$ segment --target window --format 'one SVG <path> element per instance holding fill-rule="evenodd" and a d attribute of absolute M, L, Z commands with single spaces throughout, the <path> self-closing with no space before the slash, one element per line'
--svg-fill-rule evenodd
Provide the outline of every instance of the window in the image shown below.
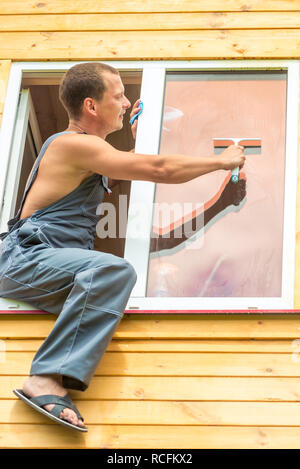
<path fill-rule="evenodd" d="M 153 220 L 165 219 L 165 226 L 153 226 L 147 278 L 147 296 L 198 297 L 281 297 L 284 195 L 286 99 L 286 72 L 255 73 L 243 72 L 207 72 L 202 73 L 167 74 L 163 122 L 161 136 L 160 153 L 175 153 L 192 155 L 197 158 L 225 149 L 227 143 L 234 144 L 233 138 L 240 138 L 248 154 L 244 172 L 247 177 L 247 195 L 239 201 L 240 186 L 231 181 L 229 172 L 218 171 L 181 185 L 157 184 L 155 194 Z M 195 211 L 200 213 L 194 216 L 194 222 L 198 221 L 198 230 L 183 218 Z M 257 138 L 258 147 L 248 146 L 253 138 Z M 171 225 L 181 223 L 171 230 Z"/>
<path fill-rule="evenodd" d="M 293 309 L 296 188 L 297 178 L 298 64 L 291 62 L 227 62 L 130 62 L 112 63 L 121 73 L 127 95 L 132 103 L 141 96 L 145 108 L 139 120 L 136 148 L 137 153 L 185 154 L 199 158 L 220 153 L 228 145 L 239 141 L 245 148 L 247 159 L 238 183 L 233 183 L 229 171 L 218 171 L 182 184 L 156 184 L 144 181 L 122 182 L 109 201 L 115 207 L 116 229 L 117 236 L 105 237 L 100 229 L 94 248 L 126 257 L 134 266 L 138 274 L 138 279 L 127 306 L 127 312 L 185 312 L 259 310 L 284 310 Z M 7 172 L 1 222 L 2 231 L 6 231 L 6 222 L 17 207 L 32 160 L 36 157 L 41 140 L 66 127 L 66 118 L 57 101 L 59 79 L 65 69 L 73 64 L 14 64 L 6 101 L 14 102 L 15 116 L 5 106 L 1 138 L 5 147 Z M 133 146 L 128 121 L 122 131 L 111 135 L 108 141 L 118 148 L 128 150 Z M 1 309 L 29 310 L 30 306 L 1 299 Z M 42 113 L 51 107 L 54 118 L 52 124 Z M 19 92 L 12 79 L 22 90 L 18 106 L 15 94 Z M 246 194 L 242 188 L 246 179 Z M 45 99 L 48 105 L 40 105 Z M 109 223 L 103 213 L 102 219 Z"/>

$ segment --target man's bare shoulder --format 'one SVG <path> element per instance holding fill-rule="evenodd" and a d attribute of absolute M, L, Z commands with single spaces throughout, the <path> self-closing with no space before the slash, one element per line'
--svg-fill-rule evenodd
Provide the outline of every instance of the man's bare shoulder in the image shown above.
<path fill-rule="evenodd" d="M 88 134 L 78 133 L 71 133 L 63 134 L 57 137 L 51 144 L 52 147 L 62 151 L 68 152 L 69 150 L 76 151 L 81 150 L 86 148 L 87 150 L 93 147 L 99 148 L 106 143 L 103 139 L 97 136 Z"/>
<path fill-rule="evenodd" d="M 111 146 L 101 138 L 97 136 L 88 134 L 77 133 L 73 133 L 63 134 L 56 138 L 51 144 L 51 150 L 55 152 L 60 158 L 71 165 L 80 167 L 84 166 L 84 161 L 90 156 L 95 153 L 99 154 L 106 149 Z"/>

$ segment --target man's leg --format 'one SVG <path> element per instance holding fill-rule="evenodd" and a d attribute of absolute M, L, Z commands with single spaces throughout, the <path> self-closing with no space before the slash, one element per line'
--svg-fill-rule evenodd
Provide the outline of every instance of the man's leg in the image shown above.
<path fill-rule="evenodd" d="M 136 279 L 135 271 L 126 260 L 108 254 L 74 248 L 58 249 L 38 246 L 38 249 L 28 250 L 25 254 L 19 250 L 13 252 L 14 264 L 5 272 L 0 285 L 2 296 L 23 300 L 39 308 L 59 315 L 52 331 L 38 351 L 33 361 L 29 378 L 24 385 L 24 392 L 31 396 L 50 394 L 66 395 L 66 388 L 85 390 L 120 320 Z M 62 416 L 73 423 L 79 424 L 77 417 L 71 410 L 67 409 Z M 52 406 L 47 406 L 49 411 Z"/>
<path fill-rule="evenodd" d="M 87 388 L 97 366 L 111 339 L 116 328 L 120 321 L 136 279 L 135 272 L 127 260 L 106 254 L 89 251 L 76 250 L 72 250 L 72 262 L 78 264 L 74 257 L 79 256 L 81 264 L 86 262 L 86 256 L 91 257 L 88 268 L 81 270 L 75 274 L 72 288 L 66 300 L 51 332 L 38 351 L 33 361 L 30 374 L 57 374 L 63 376 L 63 384 L 69 388 L 83 390 Z M 60 249 L 54 258 L 57 265 L 59 257 L 65 255 L 65 249 Z M 44 264 L 39 271 L 42 277 L 47 272 L 48 265 Z"/>

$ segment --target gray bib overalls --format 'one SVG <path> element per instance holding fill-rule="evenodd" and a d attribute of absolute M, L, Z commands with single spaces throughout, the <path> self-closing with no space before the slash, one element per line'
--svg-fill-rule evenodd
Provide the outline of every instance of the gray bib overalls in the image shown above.
<path fill-rule="evenodd" d="M 30 217 L 20 220 L 20 215 L 27 195 L 36 177 L 40 162 L 46 150 L 53 139 L 66 132 L 62 132 L 52 136 L 45 142 L 37 159 L 17 214 L 8 224 L 9 231 L 0 235 L 3 240 L 0 250 L 0 296 L 27 302 L 37 308 L 58 315 L 53 329 L 36 354 L 29 375 L 58 374 L 63 376 L 63 385 L 67 388 L 85 390 L 122 317 L 131 292 L 136 280 L 136 274 L 132 266 L 123 258 L 93 250 L 96 227 L 99 218 L 96 214 L 97 207 L 104 199 L 104 190 L 108 190 L 106 177 L 94 173 L 69 194 L 48 206 L 33 213 Z"/>

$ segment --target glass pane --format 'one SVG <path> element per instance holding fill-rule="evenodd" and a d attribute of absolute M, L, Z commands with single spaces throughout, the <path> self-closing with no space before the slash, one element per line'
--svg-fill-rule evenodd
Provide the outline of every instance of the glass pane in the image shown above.
<path fill-rule="evenodd" d="M 280 297 L 282 280 L 283 221 L 285 156 L 286 98 L 286 72 L 220 72 L 190 73 L 186 72 L 167 75 L 160 150 L 160 154 L 185 154 L 199 158 L 219 154 L 229 144 L 241 139 L 247 158 L 238 183 L 232 183 L 230 171 L 218 171 L 205 175 L 183 184 L 156 184 L 152 236 L 148 267 L 147 297 Z M 244 189 L 246 179 L 246 195 Z"/>

